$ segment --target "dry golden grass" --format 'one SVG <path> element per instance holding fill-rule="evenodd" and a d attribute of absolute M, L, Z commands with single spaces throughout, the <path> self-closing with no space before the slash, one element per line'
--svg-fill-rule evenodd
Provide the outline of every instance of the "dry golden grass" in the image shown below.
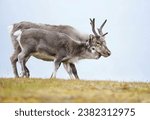
<path fill-rule="evenodd" d="M 150 102 L 150 83 L 126 82 L 101 81 L 94 81 L 74 80 L 70 80 L 54 79 L 48 80 L 50 79 L 26 79 L 21 78 L 17 79 L 7 78 L 0 78 L 0 102 L 53 102 L 81 102 L 79 103 L 86 102 L 112 102 L 110 103 L 119 102 Z"/>

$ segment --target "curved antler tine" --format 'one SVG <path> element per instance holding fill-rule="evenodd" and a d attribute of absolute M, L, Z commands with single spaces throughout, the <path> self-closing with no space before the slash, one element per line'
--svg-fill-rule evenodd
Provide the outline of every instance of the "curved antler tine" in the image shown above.
<path fill-rule="evenodd" d="M 107 21 L 107 18 L 103 23 L 98 30 L 99 34 L 102 35 L 103 35 L 102 29 Z"/>
<path fill-rule="evenodd" d="M 94 19 L 95 22 L 95 18 L 94 17 L 92 21 L 91 17 L 90 19 L 90 25 L 93 21 Z"/>
<path fill-rule="evenodd" d="M 106 33 L 101 36 L 104 36 L 108 34 L 108 33 L 107 31 Z"/>
<path fill-rule="evenodd" d="M 95 29 L 95 18 L 91 19 L 90 17 L 90 22 L 92 29 L 92 30 L 95 35 L 95 36 L 99 36 L 98 35 Z"/>

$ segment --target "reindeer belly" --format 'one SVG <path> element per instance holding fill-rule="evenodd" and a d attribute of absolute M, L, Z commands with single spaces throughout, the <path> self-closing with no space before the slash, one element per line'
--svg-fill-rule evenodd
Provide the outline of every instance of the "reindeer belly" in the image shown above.
<path fill-rule="evenodd" d="M 34 56 L 36 58 L 46 61 L 54 61 L 56 59 L 55 56 L 52 56 L 47 54 L 43 52 L 35 52 L 30 55 Z M 64 57 L 62 60 L 62 62 L 66 62 L 73 63 L 78 62 L 79 58 L 80 57 L 71 57 L 71 58 L 67 56 L 68 57 Z"/>
<path fill-rule="evenodd" d="M 35 52 L 36 53 L 32 53 L 31 55 L 39 59 L 41 59 L 45 61 L 52 61 L 56 58 L 53 56 L 49 55 L 45 53 Z"/>
<path fill-rule="evenodd" d="M 66 61 L 70 63 L 74 63 L 79 61 L 79 57 L 74 57 L 72 58 L 68 58 Z"/>

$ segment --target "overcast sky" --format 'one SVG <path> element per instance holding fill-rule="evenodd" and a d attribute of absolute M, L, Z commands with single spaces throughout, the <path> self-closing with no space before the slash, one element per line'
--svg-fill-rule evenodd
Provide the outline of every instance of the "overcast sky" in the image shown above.
<path fill-rule="evenodd" d="M 109 20 L 105 26 L 104 31 L 109 33 L 106 38 L 108 48 L 111 50 L 112 54 L 110 57 L 106 58 L 101 57 L 99 60 L 83 60 L 76 63 L 79 75 L 81 79 L 100 80 L 108 80 L 131 81 L 141 81 L 150 82 L 150 0 L 0 0 L 0 42 L 0 77 L 13 77 L 13 74 L 9 58 L 13 52 L 13 48 L 8 32 L 7 27 L 12 24 L 16 22 L 25 21 L 29 21 L 38 23 L 57 24 L 55 25 L 63 24 L 67 24 L 72 26 L 76 28 L 83 33 L 87 33 L 88 34 L 92 33 L 91 28 L 89 22 L 89 18 L 96 18 L 96 23 L 98 28 L 104 20 L 107 19 Z M 31 57 L 27 65 L 29 68 L 31 73 L 31 77 L 36 77 L 49 78 L 52 72 L 53 68 L 53 62 L 46 62 Z M 62 66 L 58 71 L 57 77 L 61 78 L 70 78 Z"/>

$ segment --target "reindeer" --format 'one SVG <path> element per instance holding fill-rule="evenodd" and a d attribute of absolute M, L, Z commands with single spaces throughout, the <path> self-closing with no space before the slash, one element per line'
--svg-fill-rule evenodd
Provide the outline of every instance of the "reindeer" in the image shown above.
<path fill-rule="evenodd" d="M 14 34 L 14 32 L 15 32 L 20 29 L 20 30 L 32 28 L 43 29 L 49 31 L 54 31 L 64 33 L 71 37 L 73 39 L 77 41 L 82 41 L 84 42 L 88 40 L 89 38 L 89 36 L 92 37 L 94 43 L 96 47 L 98 52 L 103 56 L 106 57 L 110 56 L 111 53 L 109 49 L 107 48 L 105 40 L 105 35 L 109 33 L 107 33 L 103 34 L 102 29 L 104 26 L 107 20 L 105 20 L 103 24 L 102 24 L 98 30 L 98 33 L 96 32 L 95 27 L 95 19 L 90 19 L 90 22 L 94 35 L 89 35 L 82 34 L 77 30 L 71 26 L 65 25 L 55 25 L 41 24 L 37 24 L 29 22 L 22 22 L 14 24 L 10 27 L 10 33 L 12 41 L 14 48 L 14 53 L 11 57 L 11 61 L 13 69 L 15 76 L 15 77 L 19 77 L 16 65 L 16 63 L 18 60 L 18 55 L 21 51 L 20 45 L 16 39 L 17 38 Z M 79 78 L 77 72 L 76 68 L 74 64 L 75 63 L 71 63 L 63 62 L 64 67 L 69 74 L 71 78 L 75 78 L 77 79 Z M 29 71 L 26 67 L 26 71 L 28 72 L 29 75 Z"/>
<path fill-rule="evenodd" d="M 14 33 L 14 34 L 17 38 L 15 39 L 18 41 L 20 48 L 21 46 L 21 51 L 18 55 L 18 59 L 21 65 L 22 73 L 22 77 L 28 77 L 28 73 L 26 70 L 26 63 L 30 56 L 33 56 L 37 58 L 50 61 L 54 61 L 54 65 L 55 64 L 53 75 L 52 73 L 51 78 L 55 78 L 56 76 L 57 71 L 59 67 L 62 62 L 65 63 L 65 62 L 70 63 L 74 63 L 74 60 L 89 59 L 98 59 L 101 55 L 100 53 L 96 51 L 96 47 L 93 41 L 93 39 L 91 36 L 86 42 L 76 41 L 69 36 L 67 34 L 53 31 L 49 31 L 41 29 L 34 28 L 30 28 L 30 29 L 19 30 Z"/>

